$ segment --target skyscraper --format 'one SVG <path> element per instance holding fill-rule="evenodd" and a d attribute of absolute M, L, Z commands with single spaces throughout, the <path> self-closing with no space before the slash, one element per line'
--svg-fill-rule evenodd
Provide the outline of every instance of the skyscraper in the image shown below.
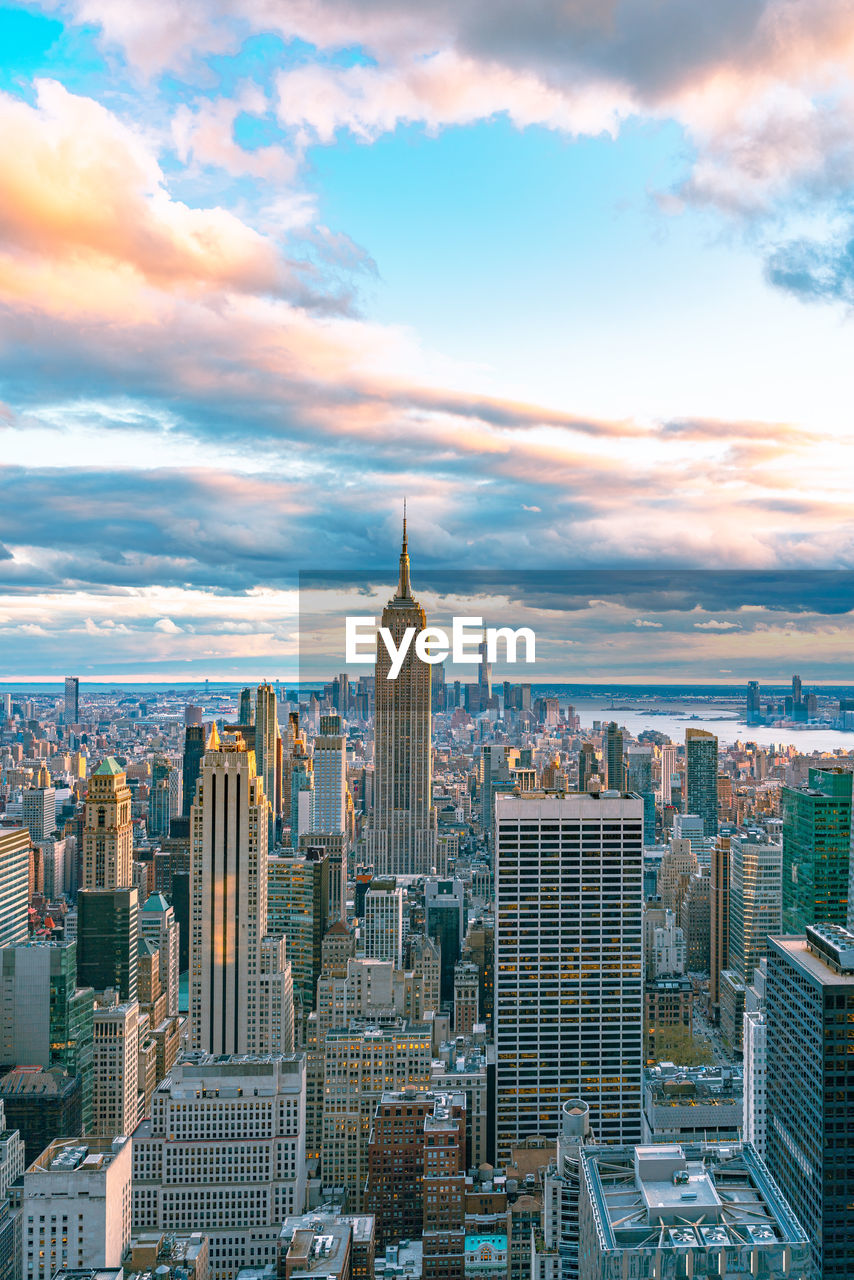
<path fill-rule="evenodd" d="M 56 828 L 56 792 L 52 786 L 37 786 L 24 792 L 22 798 L 22 817 L 24 825 L 28 830 L 33 843 L 44 841 L 53 834 Z"/>
<path fill-rule="evenodd" d="M 746 718 L 748 725 L 754 725 L 760 723 L 761 719 L 761 708 L 760 687 L 758 681 L 749 681 L 747 687 Z"/>
<path fill-rule="evenodd" d="M 166 757 L 158 756 L 153 760 L 148 809 L 147 832 L 150 837 L 168 837 L 172 818 L 177 817 L 180 804 L 180 776 L 177 770 Z"/>
<path fill-rule="evenodd" d="M 709 1001 L 713 1015 L 717 1017 L 720 994 L 720 976 L 729 964 L 730 837 L 725 836 L 716 838 L 711 856 L 710 881 L 710 959 Z"/>
<path fill-rule="evenodd" d="M 768 1162 L 813 1245 L 814 1275 L 824 1280 L 850 1280 L 854 1246 L 854 1134 L 851 1127 L 851 1100 L 854 1095 L 854 935 L 837 925 L 806 925 L 806 936 L 770 938 L 766 988 L 767 1082 L 767 1140 Z"/>
<path fill-rule="evenodd" d="M 240 695 L 238 720 L 241 725 L 250 726 L 254 724 L 254 708 L 251 688 L 242 688 Z"/>
<path fill-rule="evenodd" d="M 186 726 L 182 767 L 183 781 L 183 801 L 182 810 L 183 816 L 188 817 L 195 797 L 195 793 L 202 757 L 204 753 L 205 743 L 204 726 L 192 724 Z"/>
<path fill-rule="evenodd" d="M 675 771 L 676 761 L 676 744 L 666 743 L 661 746 L 661 796 L 662 804 L 666 806 L 671 803 L 672 791 L 672 776 Z"/>
<path fill-rule="evenodd" d="M 131 793 L 126 780 L 126 774 L 114 757 L 106 757 L 90 777 L 84 813 L 82 871 L 82 888 L 122 888 L 132 884 L 132 842 Z"/>
<path fill-rule="evenodd" d="M 31 841 L 29 831 L 25 828 L 14 828 L 0 831 L 0 948 L 26 941 L 28 934 L 29 867 Z"/>
<path fill-rule="evenodd" d="M 120 888 L 90 888 L 79 891 L 77 903 L 77 963 L 80 983 L 100 993 L 113 988 L 121 1001 L 135 1001 L 137 997 L 137 967 L 139 924 L 138 890 L 134 887 Z"/>
<path fill-rule="evenodd" d="M 625 786 L 625 774 L 623 756 L 623 733 L 615 721 L 607 724 L 604 747 L 606 782 L 606 788 L 612 790 L 623 791 Z"/>
<path fill-rule="evenodd" d="M 314 741 L 314 786 L 311 831 L 324 834 L 343 833 L 346 827 L 347 770 L 346 765 L 346 738 L 339 732 L 321 733 Z"/>
<path fill-rule="evenodd" d="M 705 837 L 716 836 L 718 828 L 717 778 L 718 774 L 718 740 L 716 736 L 704 730 L 688 728 L 686 732 L 686 813 L 699 815 L 703 820 Z"/>
<path fill-rule="evenodd" d="M 784 933 L 801 933 L 807 924 L 823 921 L 844 925 L 847 921 L 852 803 L 852 773 L 838 769 L 816 769 L 810 768 L 807 786 L 802 788 L 784 787 L 782 791 L 783 842 L 782 927 Z"/>
<path fill-rule="evenodd" d="M 590 778 L 598 773 L 599 766 L 597 761 L 595 748 L 592 743 L 586 742 L 581 745 L 579 756 L 579 783 L 578 790 L 584 793 L 587 789 Z"/>
<path fill-rule="evenodd" d="M 269 954 L 265 965 L 263 954 L 267 928 L 268 808 L 261 778 L 256 774 L 255 758 L 239 735 L 222 742 L 214 725 L 203 760 L 197 794 L 191 812 L 191 883 L 192 905 L 190 987 L 191 1046 L 195 1049 L 217 1054 L 266 1052 L 267 1046 L 267 1020 L 261 1018 L 261 987 L 270 987 Z"/>
<path fill-rule="evenodd" d="M 642 1005 L 643 804 L 637 797 L 581 794 L 558 797 L 530 794 L 496 796 L 496 897 L 495 1032 L 498 1159 L 506 1159 L 512 1146 L 529 1137 L 557 1135 L 563 1099 L 580 1096 L 590 1105 L 592 1125 L 601 1141 L 641 1141 Z"/>
<path fill-rule="evenodd" d="M 770 842 L 761 843 L 733 836 L 731 842 L 729 908 L 729 966 L 720 974 L 720 1020 L 724 1037 L 735 1050 L 742 1048 L 745 1026 L 744 1015 L 747 1007 L 748 986 L 767 953 L 768 937 L 779 933 L 781 928 L 781 899 L 782 850 L 780 845 Z"/>
<path fill-rule="evenodd" d="M 257 774 L 262 786 L 264 798 L 269 806 L 268 819 L 268 848 L 273 846 L 275 838 L 275 822 L 279 809 L 276 784 L 276 746 L 278 735 L 277 701 L 274 688 L 268 683 L 262 683 L 257 687 L 255 718 L 255 765 Z"/>
<path fill-rule="evenodd" d="M 66 677 L 64 685 L 64 722 L 66 726 L 75 725 L 79 722 L 79 679 L 75 677 Z"/>
<path fill-rule="evenodd" d="M 375 674 L 375 791 L 372 824 L 368 837 L 369 858 L 379 874 L 429 874 L 435 860 L 435 819 L 431 806 L 431 666 L 420 659 L 410 644 L 397 677 L 389 679 L 391 661 L 385 644 L 378 644 Z M 426 625 L 425 611 L 412 596 L 411 583 L 405 516 L 397 592 L 382 612 L 382 626 L 388 629 L 398 646 L 407 627 L 423 630 Z"/>

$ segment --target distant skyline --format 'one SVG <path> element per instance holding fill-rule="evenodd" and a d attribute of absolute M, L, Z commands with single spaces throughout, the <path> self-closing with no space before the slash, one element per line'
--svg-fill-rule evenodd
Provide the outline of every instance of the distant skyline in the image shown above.
<path fill-rule="evenodd" d="M 65 672 L 158 678 L 184 670 L 234 676 L 294 661 L 297 571 L 307 562 L 378 569 L 395 562 L 401 495 L 410 497 L 413 551 L 424 569 L 455 563 L 527 569 L 700 566 L 784 569 L 854 565 L 852 393 L 854 25 L 839 0 L 720 0 L 714 11 L 679 0 L 498 2 L 271 0 L 32 0 L 0 6 L 0 680 Z M 835 664 L 838 638 L 815 624 L 820 661 Z M 735 661 L 724 643 L 710 660 L 725 669 Z M 756 628 L 730 618 L 757 650 Z M 799 648 L 781 635 L 783 662 Z"/>

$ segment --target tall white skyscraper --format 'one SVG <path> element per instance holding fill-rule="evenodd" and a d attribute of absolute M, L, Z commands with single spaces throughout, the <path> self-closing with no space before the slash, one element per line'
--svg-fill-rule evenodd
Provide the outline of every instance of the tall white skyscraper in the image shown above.
<path fill-rule="evenodd" d="M 269 805 L 268 826 L 268 844 L 272 848 L 275 832 L 275 821 L 278 809 L 278 803 L 276 782 L 277 772 L 276 766 L 278 731 L 277 701 L 274 687 L 267 683 L 263 683 L 257 687 L 255 718 L 255 749 L 256 771 L 262 783 L 265 798 Z"/>
<path fill-rule="evenodd" d="M 264 955 L 264 939 L 267 931 L 268 809 L 262 781 L 255 771 L 255 758 L 239 735 L 222 742 L 214 726 L 202 761 L 196 797 L 191 810 L 191 885 L 192 907 L 190 990 L 191 1047 L 218 1055 L 267 1052 L 270 1029 L 269 1012 L 262 1017 L 262 1008 L 268 1005 L 273 954 Z"/>
<path fill-rule="evenodd" d="M 499 1161 L 507 1158 L 511 1146 L 534 1135 L 554 1136 L 558 1133 L 561 1104 L 568 1097 L 580 1098 L 590 1107 L 591 1123 L 600 1141 L 639 1142 L 641 1138 L 642 1008 L 643 801 L 634 795 L 572 794 L 560 797 L 529 793 L 496 796 L 496 944 L 495 979 L 497 1150 Z"/>
<path fill-rule="evenodd" d="M 671 743 L 662 744 L 661 753 L 661 796 L 662 804 L 667 805 L 671 804 L 672 792 L 671 782 L 676 764 L 676 745 Z"/>
<path fill-rule="evenodd" d="M 368 834 L 368 856 L 379 874 L 429 874 L 435 862 L 436 834 L 435 814 L 431 807 L 431 668 L 416 655 L 414 644 L 410 644 L 397 677 L 389 679 L 391 662 L 386 645 L 378 643 L 375 674 L 375 785 L 372 824 Z M 412 595 L 405 516 L 397 592 L 383 610 L 382 622 L 399 646 L 407 628 L 414 627 L 418 632 L 426 627 L 426 613 Z"/>

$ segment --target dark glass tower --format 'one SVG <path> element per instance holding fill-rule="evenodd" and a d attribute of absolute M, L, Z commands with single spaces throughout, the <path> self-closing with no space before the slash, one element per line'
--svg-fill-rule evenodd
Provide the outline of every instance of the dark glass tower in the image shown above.
<path fill-rule="evenodd" d="M 185 817 L 189 816 L 191 806 L 195 798 L 195 791 L 205 747 L 205 735 L 204 726 L 198 725 L 187 725 L 185 732 L 185 740 L 183 760 L 183 797 L 182 812 Z"/>
<path fill-rule="evenodd" d="M 769 940 L 766 992 L 767 1048 L 767 1162 L 813 1245 L 814 1275 L 825 1280 L 850 1280 L 854 1255 L 854 1138 L 851 1121 L 854 1086 L 854 935 L 836 925 L 806 926 L 806 937 L 777 937 Z"/>
<path fill-rule="evenodd" d="M 718 772 L 718 738 L 707 731 L 689 728 L 686 732 L 686 813 L 695 814 L 703 819 L 705 837 L 717 836 L 718 820 L 717 778 Z"/>
<path fill-rule="evenodd" d="M 117 991 L 121 1002 L 137 1000 L 138 900 L 138 889 L 131 887 L 122 889 L 85 889 L 78 894 L 78 927 L 77 946 L 78 980 L 81 985 L 94 988 L 96 992 L 111 988 Z"/>
<path fill-rule="evenodd" d="M 605 741 L 605 755 L 606 789 L 622 792 L 625 788 L 625 773 L 623 757 L 623 735 L 621 730 L 615 722 L 611 722 L 607 725 Z"/>
<path fill-rule="evenodd" d="M 801 933 L 807 924 L 824 921 L 845 925 L 847 914 L 852 805 L 852 773 L 838 769 L 810 769 L 806 788 L 783 787 L 782 796 L 783 842 L 783 933 Z"/>

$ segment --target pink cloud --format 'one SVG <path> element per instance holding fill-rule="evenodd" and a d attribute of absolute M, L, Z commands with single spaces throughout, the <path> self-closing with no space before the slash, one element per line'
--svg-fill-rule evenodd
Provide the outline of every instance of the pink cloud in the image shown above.
<path fill-rule="evenodd" d="M 92 99 L 73 95 L 55 81 L 38 81 L 36 107 L 5 94 L 0 95 L 0 245 L 69 267 L 72 273 L 119 269 L 156 288 L 215 289 L 260 292 L 298 291 L 299 285 L 276 245 L 224 208 L 193 209 L 170 196 L 154 152 L 145 138 Z"/>

